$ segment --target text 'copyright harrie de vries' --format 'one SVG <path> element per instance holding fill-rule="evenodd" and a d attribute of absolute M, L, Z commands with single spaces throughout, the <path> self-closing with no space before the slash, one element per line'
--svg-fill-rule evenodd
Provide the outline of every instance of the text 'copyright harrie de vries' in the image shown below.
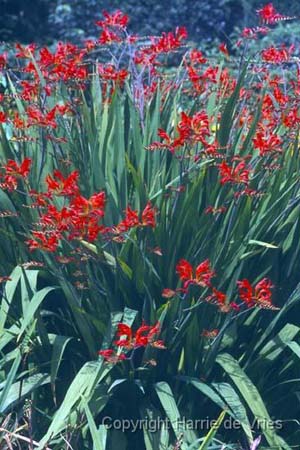
<path fill-rule="evenodd" d="M 168 418 L 159 418 L 153 419 L 149 418 L 139 419 L 116 419 L 109 416 L 105 416 L 100 423 L 108 429 L 114 429 L 114 430 L 135 432 L 139 430 L 146 430 L 150 432 L 155 432 L 164 429 L 168 430 L 172 429 L 180 431 L 193 430 L 209 430 L 218 423 L 216 420 L 208 419 L 197 419 L 195 420 L 182 418 L 182 419 L 171 422 Z M 250 423 L 251 428 L 263 431 L 268 430 L 280 430 L 283 426 L 283 422 L 280 420 L 268 420 L 264 419 L 258 420 L 257 419 Z M 238 430 L 242 429 L 242 424 L 238 421 L 229 417 L 223 421 L 222 426 L 224 429 L 233 430 Z"/>

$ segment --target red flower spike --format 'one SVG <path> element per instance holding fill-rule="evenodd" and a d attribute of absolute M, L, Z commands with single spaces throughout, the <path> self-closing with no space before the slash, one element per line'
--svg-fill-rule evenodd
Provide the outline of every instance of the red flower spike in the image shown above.
<path fill-rule="evenodd" d="M 7 61 L 7 54 L 5 53 L 1 54 L 0 55 L 0 70 L 2 70 L 6 67 Z"/>
<path fill-rule="evenodd" d="M 227 297 L 224 293 L 220 291 L 215 288 L 212 288 L 212 294 L 207 297 L 205 300 L 214 304 L 217 304 L 220 308 L 225 306 Z"/>
<path fill-rule="evenodd" d="M 211 278 L 215 276 L 215 272 L 211 269 L 210 262 L 207 258 L 206 260 L 199 264 L 196 268 L 196 276 L 195 278 L 196 282 L 199 286 L 206 287 L 210 286 L 210 282 Z"/>
<path fill-rule="evenodd" d="M 185 281 L 184 286 L 185 290 L 190 284 L 194 284 L 198 285 L 202 287 L 209 287 L 211 284 L 211 277 L 215 276 L 215 272 L 211 268 L 210 263 L 208 259 L 204 261 L 197 266 L 195 272 L 194 276 L 194 271 L 192 266 L 189 262 L 184 259 L 181 259 L 176 266 L 176 271 L 182 281 Z"/>
<path fill-rule="evenodd" d="M 142 217 L 141 224 L 143 226 L 149 226 L 153 228 L 155 228 L 156 224 L 156 214 L 157 212 L 155 208 L 153 206 L 152 208 L 151 202 L 148 202 L 145 208 L 142 213 Z"/>
<path fill-rule="evenodd" d="M 269 3 L 262 8 L 258 10 L 257 11 L 257 12 L 262 23 L 271 24 L 273 24 L 281 20 L 288 20 L 293 18 L 291 17 L 287 17 L 282 15 L 278 13 L 272 3 Z"/>
<path fill-rule="evenodd" d="M 111 363 L 116 363 L 122 361 L 126 359 L 126 356 L 123 354 L 117 355 L 112 349 L 109 349 L 105 350 L 100 350 L 98 353 L 98 355 L 103 357 L 106 362 Z"/>
<path fill-rule="evenodd" d="M 239 295 L 241 299 L 247 306 L 247 307 L 258 306 L 264 309 L 270 309 L 275 310 L 279 309 L 272 304 L 272 294 L 271 290 L 273 287 L 272 283 L 268 278 L 264 278 L 253 287 L 247 279 L 240 280 L 237 283 L 239 290 Z"/>
<path fill-rule="evenodd" d="M 18 184 L 18 179 L 26 179 L 29 174 L 32 160 L 26 157 L 20 165 L 13 160 L 9 160 L 5 166 L 1 166 L 5 173 L 2 175 L 3 179 L 3 183 L 1 183 L 2 189 L 7 189 L 11 191 L 16 189 Z"/>
<path fill-rule="evenodd" d="M 8 160 L 7 164 L 4 168 L 6 172 L 7 175 L 18 177 L 25 178 L 27 177 L 30 171 L 30 168 L 32 160 L 29 158 L 25 158 L 21 164 L 19 165 L 13 160 Z"/>
<path fill-rule="evenodd" d="M 117 332 L 117 336 L 121 336 L 125 335 L 129 338 L 131 339 L 132 335 L 132 331 L 130 327 L 128 325 L 121 323 L 118 324 Z"/>
<path fill-rule="evenodd" d="M 229 57 L 229 54 L 226 43 L 221 43 L 219 46 L 219 50 L 227 57 Z"/>
<path fill-rule="evenodd" d="M 150 345 L 159 348 L 165 348 L 164 343 L 155 339 L 157 334 L 160 332 L 160 325 L 158 321 L 154 326 L 146 325 L 144 323 L 137 329 L 136 333 L 133 333 L 131 328 L 127 325 L 122 323 L 118 324 L 117 336 L 126 336 L 126 338 L 115 341 L 114 344 L 120 347 L 125 347 L 127 350 L 139 347 L 144 347 Z"/>
<path fill-rule="evenodd" d="M 77 183 L 79 176 L 79 171 L 73 171 L 69 176 L 65 178 L 59 170 L 55 170 L 53 173 L 53 178 L 51 175 L 47 175 L 46 180 L 45 180 L 48 186 L 48 193 L 53 194 L 59 196 L 73 196 L 79 194 L 79 188 Z"/>
<path fill-rule="evenodd" d="M 49 235 L 44 234 L 43 232 L 33 231 L 32 234 L 35 239 L 30 239 L 26 241 L 30 251 L 36 250 L 38 249 L 50 252 L 55 252 L 59 244 L 60 234 L 56 232 L 53 233 Z"/>
<path fill-rule="evenodd" d="M 180 259 L 176 266 L 176 272 L 179 276 L 179 278 L 183 281 L 185 281 L 193 279 L 193 268 L 191 264 L 186 260 L 184 259 Z"/>
<path fill-rule="evenodd" d="M 115 27 L 123 29 L 126 28 L 129 21 L 129 17 L 125 14 L 124 14 L 119 10 L 118 9 L 115 13 L 111 14 L 105 11 L 103 11 L 104 20 L 96 22 L 96 25 L 103 28 L 110 27 Z"/>
<path fill-rule="evenodd" d="M 262 60 L 268 63 L 280 64 L 289 61 L 292 55 L 294 48 L 292 45 L 288 50 L 285 46 L 280 47 L 279 49 L 272 46 L 261 51 Z"/>
<path fill-rule="evenodd" d="M 218 165 L 220 177 L 220 183 L 223 184 L 227 183 L 238 184 L 249 184 L 250 169 L 246 165 L 245 160 L 240 162 L 234 167 L 230 166 L 224 161 Z"/>

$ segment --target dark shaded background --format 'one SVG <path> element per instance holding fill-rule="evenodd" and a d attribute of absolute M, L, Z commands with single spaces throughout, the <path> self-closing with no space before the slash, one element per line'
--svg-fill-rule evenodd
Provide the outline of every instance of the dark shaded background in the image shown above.
<path fill-rule="evenodd" d="M 225 41 L 236 26 L 243 27 L 257 24 L 256 9 L 269 2 L 254 0 L 115 0 L 74 0 L 70 1 L 58 0 L 0 0 L 0 41 L 9 41 L 49 43 L 58 39 L 69 40 L 77 42 L 86 37 L 97 38 L 98 31 L 94 24 L 104 9 L 110 12 L 119 9 L 129 14 L 130 18 L 130 31 L 144 35 L 152 35 L 159 34 L 163 31 L 170 31 L 180 24 L 187 27 L 190 39 L 199 42 L 203 40 L 209 41 L 218 38 Z M 282 14 L 300 16 L 300 2 L 276 0 L 272 2 Z"/>

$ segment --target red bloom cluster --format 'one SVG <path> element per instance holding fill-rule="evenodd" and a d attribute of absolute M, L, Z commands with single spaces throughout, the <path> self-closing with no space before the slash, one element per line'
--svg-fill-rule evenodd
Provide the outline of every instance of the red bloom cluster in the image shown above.
<path fill-rule="evenodd" d="M 124 14 L 119 10 L 118 9 L 115 13 L 111 14 L 110 15 L 107 11 L 103 11 L 104 20 L 100 21 L 97 21 L 96 24 L 100 27 L 105 29 L 109 27 L 116 27 L 121 29 L 125 29 L 127 26 L 129 21 L 129 17 L 125 14 Z"/>
<path fill-rule="evenodd" d="M 279 309 L 272 304 L 272 294 L 271 290 L 273 287 L 272 283 L 268 278 L 264 278 L 253 287 L 247 279 L 240 280 L 237 283 L 239 290 L 239 295 L 241 299 L 246 305 L 247 307 L 258 306 L 265 309 L 270 309 L 275 310 Z"/>
<path fill-rule="evenodd" d="M 289 49 L 284 46 L 278 49 L 273 46 L 262 50 L 261 54 L 262 56 L 262 60 L 269 63 L 280 64 L 289 61 L 292 55 L 292 50 L 293 52 L 294 48 L 292 45 Z"/>
<path fill-rule="evenodd" d="M 83 60 L 88 50 L 79 48 L 74 44 L 58 42 L 55 52 L 51 52 L 48 48 L 44 47 L 40 50 L 38 55 L 35 55 L 36 50 L 36 46 L 33 44 L 24 47 L 19 44 L 15 44 L 18 51 L 16 57 L 29 60 L 23 71 L 34 76 L 35 83 L 40 84 L 40 73 L 48 84 L 44 88 L 49 95 L 52 83 L 58 81 L 62 81 L 66 82 L 72 80 L 76 80 L 81 81 L 87 79 L 87 69 L 84 64 Z M 38 67 L 32 62 L 32 57 L 36 57 L 36 63 Z M 34 82 L 32 86 L 34 90 Z"/>
<path fill-rule="evenodd" d="M 98 72 L 101 77 L 104 81 L 113 81 L 116 85 L 123 86 L 125 81 L 129 74 L 127 70 L 123 69 L 117 70 L 116 66 L 114 64 L 100 65 L 99 63 L 98 68 Z"/>
<path fill-rule="evenodd" d="M 104 20 L 98 21 L 97 20 L 96 25 L 102 28 L 101 34 L 98 39 L 98 42 L 105 45 L 114 43 L 118 43 L 122 41 L 124 37 L 124 32 L 126 29 L 129 19 L 127 15 L 122 13 L 119 9 L 114 14 L 110 14 L 105 11 L 103 12 Z"/>
<path fill-rule="evenodd" d="M 131 229 L 137 227 L 144 227 L 148 226 L 152 228 L 156 227 L 156 217 L 157 211 L 152 205 L 149 201 L 141 214 L 141 218 L 140 219 L 138 212 L 134 210 L 129 206 L 125 209 L 125 218 L 116 226 L 112 227 L 111 231 L 116 235 L 120 235 L 127 232 Z"/>
<path fill-rule="evenodd" d="M 20 165 L 13 160 L 8 160 L 7 164 L 2 167 L 3 172 L 0 176 L 0 180 L 4 180 L 0 184 L 1 189 L 6 189 L 10 191 L 17 189 L 19 179 L 25 179 L 28 177 L 32 160 L 26 157 Z"/>
<path fill-rule="evenodd" d="M 173 140 L 166 131 L 162 129 L 158 129 L 158 135 L 165 141 L 164 143 L 154 142 L 148 147 L 149 150 L 153 150 L 162 148 L 166 148 L 174 153 L 177 148 L 185 145 L 186 144 L 193 145 L 199 143 L 203 145 L 205 149 L 210 147 L 210 145 L 207 141 L 206 138 L 210 136 L 209 121 L 206 111 L 201 111 L 196 113 L 191 117 L 184 112 L 181 113 L 181 119 L 176 128 L 178 136 Z"/>
<path fill-rule="evenodd" d="M 159 348 L 165 348 L 162 340 L 156 340 L 156 336 L 160 333 L 160 323 L 158 322 L 153 326 L 146 325 L 143 323 L 134 334 L 132 328 L 127 325 L 122 323 L 118 324 L 117 336 L 121 338 L 113 343 L 117 346 L 123 347 L 129 350 L 133 348 L 142 347 L 149 345 Z"/>
<path fill-rule="evenodd" d="M 256 27 L 252 28 L 245 28 L 242 30 L 241 37 L 245 39 L 257 39 L 259 34 L 266 34 L 271 30 L 267 27 Z M 239 40 L 237 45 L 240 45 L 241 41 L 240 42 Z"/>
<path fill-rule="evenodd" d="M 211 279 L 215 276 L 215 272 L 211 269 L 210 261 L 207 259 L 201 263 L 194 269 L 192 265 L 185 259 L 181 259 L 176 266 L 176 271 L 182 281 L 184 281 L 184 290 L 191 284 L 198 285 L 204 287 L 211 287 Z"/>
<path fill-rule="evenodd" d="M 48 194 L 52 195 L 61 196 L 73 196 L 79 193 L 78 181 L 79 175 L 79 171 L 73 171 L 70 175 L 65 178 L 61 172 L 56 169 L 53 173 L 53 178 L 49 173 L 46 177 L 45 181 L 47 185 L 48 189 L 47 190 Z"/>
<path fill-rule="evenodd" d="M 194 270 L 193 266 L 185 259 L 181 259 L 176 266 L 176 271 L 182 281 L 184 281 L 183 288 L 179 288 L 175 290 L 165 288 L 162 292 L 162 297 L 170 299 L 180 293 L 186 294 L 190 284 L 213 289 L 212 293 L 205 298 L 206 301 L 217 306 L 221 312 L 227 313 L 233 310 L 239 310 L 239 306 L 233 302 L 228 303 L 226 294 L 218 290 L 212 286 L 211 279 L 215 276 L 215 272 L 211 267 L 210 262 L 208 259 L 199 264 Z"/>
<path fill-rule="evenodd" d="M 104 192 L 95 193 L 89 198 L 84 197 L 80 192 L 78 181 L 79 175 L 78 171 L 74 171 L 69 175 L 65 177 L 60 170 L 55 170 L 53 175 L 47 174 L 45 181 L 47 188 L 47 192 L 39 193 L 30 190 L 30 195 L 34 200 L 33 207 L 42 207 L 43 212 L 40 216 L 40 221 L 35 225 L 40 228 L 32 233 L 33 239 L 27 240 L 30 250 L 40 249 L 52 252 L 56 250 L 60 242 L 64 237 L 70 240 L 78 239 L 80 240 L 85 239 L 91 242 L 96 240 L 100 234 L 106 237 L 112 235 L 114 240 L 123 242 L 124 238 L 120 235 L 135 227 L 149 227 L 154 228 L 156 224 L 156 210 L 149 201 L 142 212 L 140 218 L 137 211 L 132 210 L 129 206 L 126 210 L 126 216 L 117 226 L 109 227 L 105 227 L 101 222 L 104 216 L 104 211 L 106 198 Z M 55 197 L 63 197 L 69 202 L 59 209 L 51 201 Z"/>
<path fill-rule="evenodd" d="M 1 54 L 0 55 L 0 70 L 2 70 L 6 67 L 7 61 L 7 54 L 5 53 Z"/>
<path fill-rule="evenodd" d="M 176 27 L 175 33 L 171 32 L 167 33 L 162 33 L 162 36 L 157 38 L 155 37 L 151 37 L 151 45 L 143 48 L 135 52 L 134 60 L 135 64 L 146 66 L 150 66 L 155 73 L 154 67 L 160 63 L 156 60 L 159 55 L 173 51 L 179 48 L 187 37 L 187 31 L 185 27 Z"/>
<path fill-rule="evenodd" d="M 36 250 L 37 249 L 49 252 L 53 252 L 56 251 L 60 241 L 61 235 L 59 232 L 55 231 L 44 232 L 38 231 L 32 231 L 32 233 L 33 239 L 28 239 L 26 242 L 29 247 L 30 251 Z"/>
<path fill-rule="evenodd" d="M 48 174 L 45 181 L 48 188 L 47 192 L 39 194 L 33 191 L 29 192 L 35 200 L 34 206 L 42 207 L 46 210 L 40 216 L 40 220 L 37 225 L 42 229 L 32 232 L 33 239 L 27 240 L 30 250 L 40 249 L 52 252 L 56 250 L 65 231 L 67 239 L 86 239 L 90 241 L 96 240 L 99 234 L 105 232 L 105 227 L 98 222 L 104 217 L 105 197 L 105 192 L 95 193 L 88 199 L 81 195 L 77 184 L 79 175 L 77 171 L 72 172 L 69 176 L 65 177 L 59 170 L 55 170 L 52 176 Z M 59 209 L 53 204 L 49 202 L 55 196 L 63 196 L 69 198 L 69 205 Z"/>
<path fill-rule="evenodd" d="M 131 327 L 123 323 L 119 323 L 117 330 L 117 335 L 120 339 L 117 340 L 113 343 L 117 346 L 122 348 L 126 350 L 130 350 L 141 347 L 145 347 L 149 345 L 156 348 L 160 349 L 164 349 L 166 348 L 162 340 L 157 340 L 157 336 L 160 332 L 160 324 L 158 321 L 154 326 L 146 325 L 143 323 L 134 333 Z M 106 361 L 111 362 L 116 362 L 120 360 L 126 359 L 125 355 L 121 354 L 115 353 L 113 349 L 108 349 L 97 352 L 99 355 L 103 357 Z"/>
<path fill-rule="evenodd" d="M 220 183 L 223 184 L 229 183 L 238 184 L 243 184 L 248 185 L 249 182 L 250 170 L 247 166 L 245 161 L 241 161 L 234 167 L 230 166 L 224 161 L 218 165 L 220 176 Z"/>
<path fill-rule="evenodd" d="M 5 123 L 7 120 L 7 118 L 4 112 L 1 111 L 0 114 L 0 123 Z"/>
<path fill-rule="evenodd" d="M 263 23 L 269 24 L 273 24 L 279 22 L 277 21 L 285 20 L 289 20 L 293 18 L 293 17 L 284 16 L 277 12 L 275 8 L 272 3 L 269 3 L 262 8 L 258 10 L 257 11 L 258 14 L 260 19 Z"/>
<path fill-rule="evenodd" d="M 162 291 L 162 297 L 170 299 L 180 293 L 186 294 L 190 284 L 197 285 L 203 287 L 211 288 L 211 294 L 204 299 L 209 303 L 216 305 L 221 312 L 226 313 L 240 310 L 240 305 L 232 301 L 229 302 L 225 293 L 220 291 L 212 286 L 211 279 L 215 276 L 215 272 L 212 268 L 208 259 L 199 264 L 194 270 L 193 266 L 186 260 L 182 259 L 176 264 L 176 272 L 184 283 L 183 288 L 181 288 L 174 290 L 166 288 Z M 253 287 L 247 279 L 244 279 L 237 282 L 239 290 L 239 297 L 247 307 L 258 306 L 261 308 L 275 310 L 279 309 L 272 304 L 272 294 L 271 290 L 273 287 L 272 283 L 268 278 L 264 278 Z"/>
<path fill-rule="evenodd" d="M 252 141 L 255 149 L 259 149 L 259 155 L 262 156 L 272 153 L 280 153 L 281 151 L 282 138 L 276 134 L 270 133 L 269 129 L 260 127 L 256 133 L 256 134 Z"/>

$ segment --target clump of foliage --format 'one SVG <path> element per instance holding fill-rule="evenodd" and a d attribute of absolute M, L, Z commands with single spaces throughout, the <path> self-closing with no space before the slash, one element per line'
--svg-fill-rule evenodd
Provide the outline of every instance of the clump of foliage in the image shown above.
<path fill-rule="evenodd" d="M 35 448 L 126 449 L 219 449 L 256 448 L 260 439 L 265 448 L 290 449 L 299 442 L 299 429 L 294 426 L 299 408 L 299 271 L 300 267 L 299 218 L 299 73 L 291 47 L 270 45 L 258 54 L 250 54 L 248 42 L 268 33 L 279 22 L 290 20 L 269 4 L 259 10 L 260 25 L 243 30 L 235 46 L 241 57 L 231 57 L 224 43 L 212 61 L 198 49 L 186 48 L 187 31 L 183 27 L 146 40 L 128 33 L 128 16 L 119 10 L 98 20 L 99 37 L 80 46 L 60 42 L 55 49 L 17 44 L 14 52 L 0 54 L 2 80 L 0 144 L 1 295 L 0 314 L 1 379 L 0 394 L 1 432 L 7 445 L 30 445 Z M 165 71 L 170 53 L 181 57 L 179 66 Z"/>

